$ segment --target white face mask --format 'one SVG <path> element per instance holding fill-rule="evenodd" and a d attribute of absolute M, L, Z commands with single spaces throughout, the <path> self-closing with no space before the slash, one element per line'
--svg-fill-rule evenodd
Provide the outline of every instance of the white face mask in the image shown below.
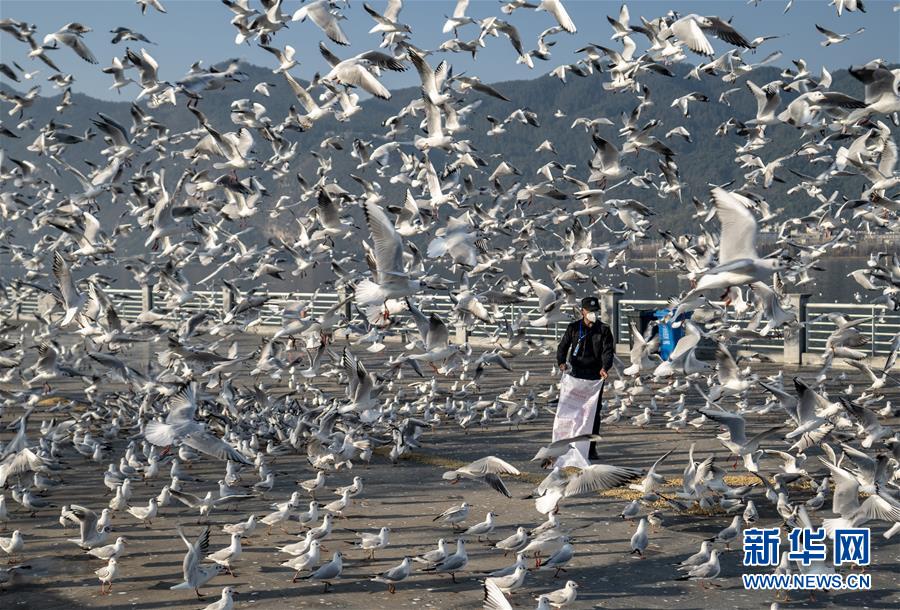
<path fill-rule="evenodd" d="M 596 322 L 597 318 L 597 313 L 595 312 L 588 312 L 585 317 L 586 317 L 586 320 L 592 323 Z"/>

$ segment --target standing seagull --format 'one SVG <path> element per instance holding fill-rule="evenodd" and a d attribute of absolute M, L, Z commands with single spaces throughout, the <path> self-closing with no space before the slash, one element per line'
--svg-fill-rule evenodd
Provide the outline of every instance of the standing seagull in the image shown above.
<path fill-rule="evenodd" d="M 648 522 L 646 518 L 642 518 L 639 523 L 638 527 L 631 539 L 631 553 L 639 555 L 643 559 L 643 552 L 647 547 L 649 539 L 647 531 L 648 529 Z"/>
<path fill-rule="evenodd" d="M 453 582 L 456 583 L 455 574 L 465 568 L 468 563 L 468 556 L 465 549 L 465 541 L 461 538 L 457 540 L 456 551 L 437 563 L 423 569 L 423 571 L 429 572 L 429 571 L 445 573 L 449 573 Z"/>
<path fill-rule="evenodd" d="M 9 563 L 15 563 L 15 557 L 20 554 L 24 547 L 24 539 L 19 530 L 15 530 L 10 538 L 0 538 L 0 550 L 10 557 Z"/>
<path fill-rule="evenodd" d="M 410 573 L 410 557 L 404 557 L 400 564 L 382 573 L 371 579 L 373 581 L 388 584 L 389 588 L 389 593 L 394 594 L 396 591 L 396 583 L 400 582 L 408 577 Z"/>
<path fill-rule="evenodd" d="M 304 579 L 319 580 L 325 583 L 324 593 L 332 586 L 330 581 L 340 577 L 343 570 L 342 553 L 338 551 L 333 554 L 332 560 L 321 566 L 309 575 L 303 577 Z"/>
<path fill-rule="evenodd" d="M 527 572 L 527 568 L 523 564 L 516 567 L 514 571 L 509 575 L 486 578 L 486 582 L 490 581 L 499 587 L 502 592 L 509 593 L 519 588 L 524 584 L 525 576 Z"/>
<path fill-rule="evenodd" d="M 357 545 L 362 549 L 368 551 L 368 558 L 374 560 L 376 551 L 387 546 L 389 542 L 389 537 L 390 529 L 387 527 L 382 527 L 377 534 L 373 534 L 364 532 L 356 533 L 360 539 Z"/>
<path fill-rule="evenodd" d="M 677 563 L 678 570 L 690 570 L 697 566 L 707 562 L 710 557 L 710 542 L 704 539 L 701 543 L 700 550 L 678 564 Z"/>
<path fill-rule="evenodd" d="M 158 508 L 157 497 L 150 497 L 147 507 L 134 506 L 127 509 L 127 512 L 140 521 L 145 523 L 148 528 L 152 523 L 152 519 L 157 516 Z"/>
<path fill-rule="evenodd" d="M 108 560 L 107 566 L 94 570 L 100 582 L 100 595 L 106 595 L 110 593 L 112 588 L 112 582 L 118 574 L 117 558 L 113 557 Z"/>
<path fill-rule="evenodd" d="M 242 551 L 241 542 L 241 536 L 238 532 L 231 535 L 231 542 L 229 546 L 209 555 L 207 558 L 222 566 L 234 577 L 236 576 L 233 571 L 232 567 L 232 563 L 237 561 L 241 557 Z"/>
<path fill-rule="evenodd" d="M 480 542 L 482 536 L 489 536 L 493 531 L 495 526 L 494 519 L 495 515 L 491 512 L 488 512 L 484 521 L 471 526 L 461 535 L 466 536 L 475 535 Z"/>
<path fill-rule="evenodd" d="M 578 584 L 574 581 L 566 581 L 566 583 L 564 587 L 550 593 L 546 596 L 550 605 L 557 608 L 565 607 L 575 601 L 577 594 Z"/>
<path fill-rule="evenodd" d="M 206 606 L 203 610 L 233 610 L 234 606 L 234 602 L 233 597 L 237 595 L 237 593 L 233 587 L 224 587 L 222 590 L 220 599 Z"/>
<path fill-rule="evenodd" d="M 107 560 L 114 557 L 117 558 L 121 555 L 124 550 L 124 546 L 127 539 L 124 537 L 118 537 L 114 544 L 107 545 L 102 547 L 92 549 L 88 551 L 88 554 L 99 559 Z"/>
<path fill-rule="evenodd" d="M 435 521 L 442 519 L 446 522 L 450 523 L 455 530 L 458 526 L 458 524 L 464 521 L 468 517 L 469 511 L 469 506 L 465 501 L 462 504 L 449 508 L 433 519 Z"/>
<path fill-rule="evenodd" d="M 709 560 L 705 563 L 696 566 L 691 569 L 686 576 L 681 577 L 677 580 L 695 580 L 699 582 L 702 588 L 707 588 L 703 582 L 717 578 L 720 572 L 720 566 L 718 558 L 719 551 L 714 549 L 710 554 Z"/>
<path fill-rule="evenodd" d="M 442 538 L 438 540 L 436 549 L 427 552 L 420 556 L 413 558 L 414 561 L 427 564 L 434 564 L 441 561 L 446 558 L 448 554 L 445 540 Z"/>

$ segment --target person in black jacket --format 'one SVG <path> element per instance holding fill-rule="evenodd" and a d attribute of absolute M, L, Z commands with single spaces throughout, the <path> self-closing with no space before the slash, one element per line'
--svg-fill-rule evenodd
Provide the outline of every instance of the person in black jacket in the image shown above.
<path fill-rule="evenodd" d="M 557 348 L 557 363 L 561 372 L 566 372 L 576 378 L 588 380 L 606 379 L 613 363 L 615 344 L 610 327 L 599 319 L 600 305 L 597 297 L 585 297 L 581 303 L 581 319 L 574 321 L 568 325 Z M 598 434 L 601 415 L 602 388 L 601 389 L 592 429 L 593 434 Z M 596 444 L 592 441 L 589 452 L 589 459 L 599 459 L 596 449 Z"/>

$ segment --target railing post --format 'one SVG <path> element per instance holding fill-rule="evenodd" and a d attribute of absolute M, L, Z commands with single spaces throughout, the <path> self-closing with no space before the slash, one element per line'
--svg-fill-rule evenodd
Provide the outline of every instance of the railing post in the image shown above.
<path fill-rule="evenodd" d="M 612 292 L 602 295 L 601 304 L 601 320 L 609 326 L 616 342 L 618 342 L 619 328 L 619 305 L 620 295 L 616 292 Z"/>
<path fill-rule="evenodd" d="M 145 283 L 141 285 L 141 309 L 142 313 L 146 313 L 153 309 L 154 305 L 154 300 L 153 285 Z"/>
<path fill-rule="evenodd" d="M 454 340 L 457 345 L 465 345 L 468 340 L 468 330 L 467 326 L 464 321 L 458 320 L 455 325 L 455 335 Z"/>
<path fill-rule="evenodd" d="M 154 351 L 150 341 L 136 343 L 137 346 L 133 352 L 138 356 L 138 362 L 136 366 L 143 366 L 144 370 L 149 377 L 151 373 L 151 361 Z M 150 312 L 154 307 L 154 285 L 145 283 L 140 285 L 141 305 L 141 314 Z"/>
<path fill-rule="evenodd" d="M 789 293 L 787 296 L 788 308 L 795 313 L 797 326 L 787 328 L 784 333 L 783 346 L 783 359 L 785 364 L 792 364 L 801 365 L 803 356 L 807 349 L 807 306 L 810 295 L 805 293 Z"/>
<path fill-rule="evenodd" d="M 874 305 L 871 307 L 870 334 L 870 357 L 875 357 L 876 353 L 876 323 L 875 316 L 876 308 Z"/>
<path fill-rule="evenodd" d="M 352 303 L 350 298 L 349 300 L 349 293 L 345 285 L 341 284 L 337 290 L 338 298 L 339 302 L 345 301 L 343 308 L 345 317 L 349 322 L 352 318 Z"/>
<path fill-rule="evenodd" d="M 222 312 L 221 312 L 223 316 L 229 312 L 233 307 L 233 303 L 232 294 L 231 290 L 227 286 L 223 286 L 221 290 L 222 298 Z"/>

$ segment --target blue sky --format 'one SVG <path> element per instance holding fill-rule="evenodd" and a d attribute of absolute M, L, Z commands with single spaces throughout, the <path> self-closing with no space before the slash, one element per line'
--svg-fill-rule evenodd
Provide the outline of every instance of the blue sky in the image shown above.
<path fill-rule="evenodd" d="M 194 61 L 201 60 L 207 65 L 235 57 L 260 65 L 273 66 L 274 57 L 253 45 L 234 45 L 235 28 L 229 23 L 233 15 L 219 0 L 161 0 L 169 12 L 162 15 L 151 10 L 144 16 L 132 0 L 1 0 L 0 16 L 37 24 L 39 39 L 70 21 L 80 21 L 95 29 L 84 38 L 101 63 L 91 67 L 66 48 L 52 53 L 61 70 L 75 74 L 74 90 L 109 99 L 131 99 L 138 91 L 132 85 L 120 96 L 108 89 L 112 79 L 98 69 L 109 64 L 114 55 L 122 57 L 127 43 L 111 46 L 109 30 L 122 25 L 142 33 L 158 45 L 144 45 L 160 65 L 161 78 L 172 81 L 179 79 Z M 792 10 L 784 16 L 785 0 L 761 0 L 755 7 L 744 0 L 664 2 L 646 0 L 628 2 L 633 23 L 642 15 L 650 19 L 674 9 L 683 14 L 695 13 L 732 18 L 734 26 L 749 39 L 763 35 L 776 35 L 780 38 L 767 42 L 753 59 L 757 61 L 775 49 L 784 52 L 780 65 L 803 57 L 815 71 L 824 63 L 831 69 L 840 69 L 879 57 L 891 62 L 900 62 L 900 12 L 894 12 L 892 0 L 866 0 L 867 13 L 846 13 L 840 18 L 826 0 L 795 0 Z M 620 3 L 597 0 L 565 0 L 565 4 L 578 28 L 577 35 L 559 34 L 549 62 L 537 62 L 533 71 L 515 63 L 516 56 L 506 38 L 489 38 L 474 63 L 467 54 L 446 54 L 456 73 L 464 71 L 490 81 L 534 78 L 575 59 L 574 50 L 590 42 L 611 45 L 611 29 L 604 17 L 618 14 Z M 353 0 L 342 26 L 353 44 L 347 49 L 331 44 L 312 23 L 292 23 L 274 37 L 275 46 L 294 45 L 300 64 L 291 73 L 306 80 L 327 67 L 316 47 L 324 39 L 341 58 L 379 46 L 380 35 L 367 33 L 374 22 L 362 9 L 362 2 Z M 456 0 L 406 0 L 399 19 L 413 28 L 413 43 L 421 48 L 434 49 L 450 36 L 441 33 L 444 16 L 452 13 Z M 526 48 L 534 48 L 538 33 L 555 23 L 548 13 L 522 9 L 509 16 L 501 14 L 496 0 L 472 0 L 467 14 L 478 19 L 497 14 L 519 28 Z M 52 86 L 45 81 L 52 71 L 41 63 L 27 57 L 27 46 L 0 32 L 0 54 L 5 62 L 16 61 L 27 70 L 41 70 L 34 80 L 43 85 L 42 94 L 53 94 Z M 867 32 L 839 45 L 825 48 L 819 45 L 823 37 L 813 28 L 815 23 L 844 34 L 863 26 Z M 414 85 L 416 75 L 390 75 L 384 82 L 390 87 Z M 459 36 L 466 41 L 478 37 L 478 26 L 464 27 Z M 291 14 L 302 5 L 298 0 L 285 0 L 282 11 Z M 635 34 L 639 50 L 646 47 L 646 39 Z M 730 47 L 712 40 L 718 54 Z M 369 1 L 378 10 L 385 8 L 384 0 Z M 275 74 L 269 82 L 284 82 Z M 698 57 L 691 55 L 688 61 L 697 62 Z M 440 60 L 432 56 L 432 65 Z"/>

